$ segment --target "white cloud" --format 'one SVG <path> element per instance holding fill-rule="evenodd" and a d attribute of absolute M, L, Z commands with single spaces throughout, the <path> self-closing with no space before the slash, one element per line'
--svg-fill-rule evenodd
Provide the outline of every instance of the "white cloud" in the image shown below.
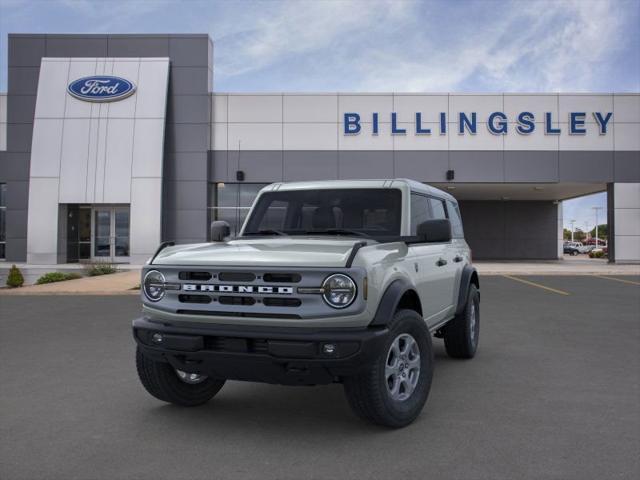
<path fill-rule="evenodd" d="M 610 58 L 623 43 L 620 38 L 626 11 L 607 1 L 566 0 L 561 2 L 519 2 L 502 5 L 471 3 L 466 23 L 456 21 L 453 15 L 446 17 L 451 24 L 441 24 L 443 16 L 434 10 L 437 5 L 408 2 L 334 2 L 288 3 L 257 12 L 258 20 L 246 17 L 237 30 L 220 37 L 216 66 L 218 80 L 250 74 L 270 68 L 291 68 L 300 76 L 300 68 L 310 68 L 305 61 L 312 55 L 327 68 L 328 83 L 336 84 L 342 71 L 357 79 L 348 86 L 352 90 L 389 91 L 446 91 L 469 90 L 469 83 L 482 90 L 527 91 L 580 91 L 593 89 L 595 75 L 600 72 L 594 67 Z M 473 23 L 473 14 L 488 8 L 496 10 Z"/>
<path fill-rule="evenodd" d="M 402 20 L 412 4 L 390 0 L 378 0 L 367 2 L 335 1 L 287 2 L 278 5 L 273 3 L 258 4 L 252 11 L 252 15 L 241 14 L 231 19 L 220 18 L 213 23 L 213 40 L 224 44 L 224 48 L 216 59 L 217 74 L 228 76 L 238 75 L 258 70 L 285 60 L 324 50 L 325 54 L 340 55 L 340 48 L 351 43 L 351 35 L 361 35 L 365 30 L 376 31 L 385 22 Z"/>

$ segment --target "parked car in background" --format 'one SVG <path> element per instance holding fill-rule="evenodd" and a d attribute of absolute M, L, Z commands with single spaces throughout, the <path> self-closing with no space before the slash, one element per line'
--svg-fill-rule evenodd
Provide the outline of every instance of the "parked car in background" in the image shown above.
<path fill-rule="evenodd" d="M 587 248 L 580 242 L 564 242 L 563 246 L 564 254 L 577 255 L 581 253 L 588 253 Z"/>
<path fill-rule="evenodd" d="M 586 239 L 583 243 L 586 245 L 592 246 L 591 245 L 595 246 L 596 244 L 596 240 L 594 237 L 590 237 L 592 238 Z M 607 241 L 603 239 L 599 238 L 598 239 L 598 246 L 602 246 L 607 244 Z"/>

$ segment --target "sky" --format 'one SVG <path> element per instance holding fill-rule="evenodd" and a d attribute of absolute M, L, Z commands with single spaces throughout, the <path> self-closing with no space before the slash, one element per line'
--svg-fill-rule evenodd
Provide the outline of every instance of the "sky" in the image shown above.
<path fill-rule="evenodd" d="M 221 1 L 187 0 L 0 0 L 0 91 L 6 91 L 7 33 L 208 33 L 214 41 L 214 91 L 222 92 L 306 91 L 511 92 L 640 92 L 640 0 L 527 0 L 511 1 L 489 0 L 440 0 L 436 1 L 374 0 Z M 577 218 L 579 226 L 588 220 L 594 202 L 604 205 L 607 195 L 564 202 L 578 207 L 576 211 L 565 212 L 564 218 Z"/>

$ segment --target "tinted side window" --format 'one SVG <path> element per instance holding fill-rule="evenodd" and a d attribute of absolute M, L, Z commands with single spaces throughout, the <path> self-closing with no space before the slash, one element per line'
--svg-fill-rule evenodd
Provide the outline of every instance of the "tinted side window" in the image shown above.
<path fill-rule="evenodd" d="M 422 195 L 415 194 L 411 194 L 411 235 L 416 235 L 417 231 L 417 226 L 421 223 L 429 219 L 430 219 L 430 213 L 428 201 L 428 198 Z"/>
<path fill-rule="evenodd" d="M 444 203 L 442 200 L 433 198 L 429 198 L 429 202 L 431 206 L 432 218 L 435 219 L 447 219 L 446 212 Z"/>
<path fill-rule="evenodd" d="M 464 234 L 461 216 L 458 204 L 451 201 L 447 201 L 448 212 L 452 230 L 452 238 L 464 238 Z"/>

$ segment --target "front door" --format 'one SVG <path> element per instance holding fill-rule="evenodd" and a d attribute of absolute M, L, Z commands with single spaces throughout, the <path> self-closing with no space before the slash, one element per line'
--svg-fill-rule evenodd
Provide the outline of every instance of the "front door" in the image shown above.
<path fill-rule="evenodd" d="M 101 261 L 119 263 L 124 263 L 129 261 L 129 229 L 130 225 L 129 216 L 129 207 L 113 206 L 93 207 L 93 229 L 92 256 L 95 261 Z"/>

